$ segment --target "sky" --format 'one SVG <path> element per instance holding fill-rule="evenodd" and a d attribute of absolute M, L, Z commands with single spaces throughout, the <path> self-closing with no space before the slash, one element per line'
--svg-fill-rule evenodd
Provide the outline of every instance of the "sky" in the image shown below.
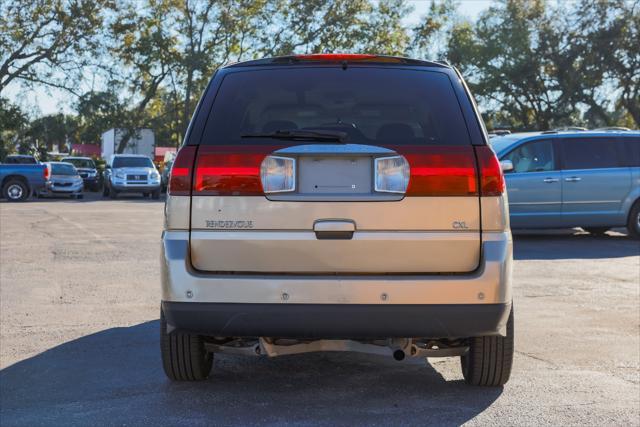
<path fill-rule="evenodd" d="M 64 91 L 40 87 L 27 91 L 20 87 L 19 83 L 12 83 L 6 89 L 6 96 L 10 101 L 23 107 L 24 111 L 31 110 L 32 116 L 37 116 L 53 114 L 61 112 L 66 113 L 72 113 L 71 104 L 74 100 Z M 460 14 L 474 20 L 478 17 L 481 12 L 490 7 L 494 0 L 458 0 L 459 6 L 458 10 Z M 419 22 L 421 17 L 427 13 L 431 0 L 408 0 L 407 3 L 413 7 L 413 12 L 406 17 L 405 24 L 409 27 L 415 25 Z"/>

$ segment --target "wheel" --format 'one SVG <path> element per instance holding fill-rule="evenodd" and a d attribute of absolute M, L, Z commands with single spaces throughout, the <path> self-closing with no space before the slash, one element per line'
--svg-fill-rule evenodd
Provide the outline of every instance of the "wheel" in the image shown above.
<path fill-rule="evenodd" d="M 160 343 L 163 368 L 167 377 L 173 381 L 197 381 L 206 379 L 209 375 L 211 371 L 213 362 L 213 353 L 207 352 L 204 345 L 204 342 L 201 336 L 175 331 L 171 333 L 167 333 L 167 324 L 163 313 L 161 309 L 160 326 Z"/>
<path fill-rule="evenodd" d="M 595 236 L 601 236 L 605 234 L 610 228 L 606 227 L 586 227 L 588 228 L 583 227 L 584 230 Z"/>
<path fill-rule="evenodd" d="M 627 227 L 629 234 L 629 236 L 635 239 L 640 239 L 640 200 L 636 201 L 631 210 L 627 223 Z"/>
<path fill-rule="evenodd" d="M 514 350 L 514 331 L 513 308 L 512 308 L 507 324 L 507 337 L 497 336 L 474 337 L 470 339 L 470 345 L 468 353 L 461 357 L 461 364 L 464 378 L 467 384 L 481 386 L 503 386 L 509 379 L 511 372 Z"/>
<path fill-rule="evenodd" d="M 157 200 L 160 198 L 160 191 L 159 189 L 152 192 L 152 199 Z"/>
<path fill-rule="evenodd" d="M 14 178 L 7 181 L 2 190 L 3 197 L 12 202 L 19 202 L 24 201 L 28 198 L 29 194 L 29 190 L 27 185 L 23 180 Z"/>

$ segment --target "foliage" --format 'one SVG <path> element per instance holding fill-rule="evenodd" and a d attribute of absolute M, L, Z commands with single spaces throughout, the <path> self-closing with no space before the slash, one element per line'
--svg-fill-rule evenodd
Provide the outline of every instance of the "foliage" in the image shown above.
<path fill-rule="evenodd" d="M 71 77 L 80 72 L 90 59 L 85 53 L 97 49 L 97 36 L 101 30 L 102 19 L 101 14 L 110 7 L 110 0 L 10 0 L 0 2 L 0 94 L 13 80 L 20 80 L 26 83 L 44 84 L 73 91 L 78 80 Z"/>
<path fill-rule="evenodd" d="M 485 110 L 489 127 L 508 127 L 516 129 L 546 129 L 570 125 L 610 126 L 615 125 L 640 125 L 640 45 L 637 41 L 639 31 L 640 3 L 633 4 L 623 0 L 582 0 L 578 3 L 559 3 L 557 7 L 550 7 L 544 0 L 501 0 L 482 14 L 475 26 L 468 22 L 458 22 L 449 32 L 447 58 L 460 69 Z M 439 10 L 444 10 L 440 21 L 452 21 L 452 11 L 443 4 Z M 425 36 L 419 33 L 417 39 Z"/>

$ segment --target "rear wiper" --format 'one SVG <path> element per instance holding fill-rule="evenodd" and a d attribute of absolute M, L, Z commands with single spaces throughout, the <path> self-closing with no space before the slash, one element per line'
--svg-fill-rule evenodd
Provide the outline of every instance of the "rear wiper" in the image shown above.
<path fill-rule="evenodd" d="M 347 137 L 347 132 L 323 130 L 322 131 L 306 130 L 277 130 L 270 133 L 265 133 L 245 134 L 241 135 L 241 138 L 265 138 L 289 140 L 312 141 L 324 142 L 328 141 L 335 142 L 343 142 Z"/>

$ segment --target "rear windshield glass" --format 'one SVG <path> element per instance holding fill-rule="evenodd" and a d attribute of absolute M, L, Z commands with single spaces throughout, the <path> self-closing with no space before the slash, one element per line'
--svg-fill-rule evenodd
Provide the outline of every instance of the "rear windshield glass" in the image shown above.
<path fill-rule="evenodd" d="M 52 164 L 51 169 L 52 176 L 53 175 L 77 175 L 77 171 L 76 171 L 75 167 L 69 164 Z"/>
<path fill-rule="evenodd" d="M 64 162 L 67 162 L 72 164 L 78 168 L 95 168 L 95 165 L 92 159 L 63 159 Z"/>
<path fill-rule="evenodd" d="M 438 72 L 393 69 L 352 67 L 345 70 L 338 68 L 304 68 L 234 72 L 224 77 L 205 129 L 202 144 L 239 144 L 274 143 L 269 139 L 242 138 L 242 135 L 270 133 L 280 130 L 312 129 L 347 132 L 347 143 L 374 144 L 419 144 L 458 145 L 471 144 L 459 104 L 448 76 Z M 299 141 L 277 141 L 284 144 L 299 145 Z"/>
<path fill-rule="evenodd" d="M 153 167 L 150 159 L 145 157 L 117 157 L 114 158 L 112 168 L 136 167 Z"/>
<path fill-rule="evenodd" d="M 10 164 L 36 164 L 37 162 L 34 157 L 26 156 L 9 156 L 5 159 L 5 163 Z"/>

